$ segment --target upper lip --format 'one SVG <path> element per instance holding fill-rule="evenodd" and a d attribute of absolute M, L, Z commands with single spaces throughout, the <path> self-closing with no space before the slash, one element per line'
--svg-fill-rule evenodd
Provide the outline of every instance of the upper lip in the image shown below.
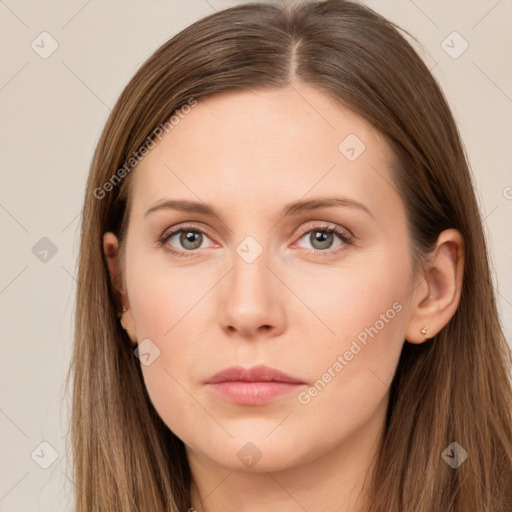
<path fill-rule="evenodd" d="M 205 382 L 208 384 L 213 384 L 225 382 L 277 382 L 303 384 L 304 382 L 301 380 L 276 369 L 262 365 L 260 365 L 245 369 L 239 366 L 227 368 L 217 373 Z"/>

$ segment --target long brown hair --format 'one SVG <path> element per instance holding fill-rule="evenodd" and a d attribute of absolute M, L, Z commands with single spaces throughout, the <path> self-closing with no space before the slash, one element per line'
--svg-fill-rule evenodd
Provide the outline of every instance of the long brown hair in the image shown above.
<path fill-rule="evenodd" d="M 158 129 L 178 109 L 205 96 L 232 89 L 279 88 L 302 81 L 321 90 L 371 123 L 388 141 L 396 159 L 392 174 L 407 211 L 411 250 L 419 264 L 433 248 L 440 232 L 448 227 L 460 230 L 465 242 L 464 282 L 459 307 L 449 323 L 432 339 L 418 346 L 405 342 L 392 386 L 384 437 L 369 487 L 368 512 L 400 512 L 465 511 L 506 512 L 512 511 L 512 394 L 508 371 L 511 365 L 510 351 L 500 325 L 482 225 L 467 160 L 454 119 L 441 90 L 424 63 L 395 25 L 365 6 L 343 0 L 306 1 L 289 7 L 266 3 L 243 4 L 200 19 L 164 44 L 143 64 L 121 94 L 103 130 L 92 161 L 84 202 L 79 262 L 74 353 L 69 375 L 73 372 L 72 453 L 77 512 L 107 511 L 187 511 L 191 476 L 183 443 L 166 427 L 154 409 L 145 388 L 139 363 L 117 318 L 118 308 L 102 250 L 102 233 L 115 231 L 122 243 L 127 229 L 131 179 L 137 165 L 125 166 L 144 145 L 157 140 Z M 440 455 L 454 441 L 470 456 L 455 470 Z"/>

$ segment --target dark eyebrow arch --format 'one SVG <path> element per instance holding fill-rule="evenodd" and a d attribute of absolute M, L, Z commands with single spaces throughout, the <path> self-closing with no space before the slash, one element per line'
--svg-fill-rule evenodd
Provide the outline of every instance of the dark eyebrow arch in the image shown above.
<path fill-rule="evenodd" d="M 355 200 L 341 197 L 328 197 L 322 198 L 296 201 L 286 204 L 281 211 L 281 217 L 293 215 L 297 215 L 303 212 L 322 208 L 340 206 L 356 208 L 367 213 L 373 218 L 375 218 L 371 211 L 363 204 Z M 220 214 L 217 212 L 213 206 L 203 202 L 198 202 L 186 200 L 166 200 L 156 204 L 146 211 L 144 215 L 145 218 L 153 212 L 162 209 L 172 209 L 185 212 L 204 214 L 204 215 L 221 218 Z"/>
<path fill-rule="evenodd" d="M 197 213 L 220 218 L 220 214 L 210 205 L 206 203 L 184 200 L 164 200 L 166 201 L 159 202 L 145 212 L 144 217 L 145 218 L 153 212 L 162 209 L 172 209 L 185 212 Z"/>
<path fill-rule="evenodd" d="M 365 212 L 373 218 L 374 217 L 371 211 L 363 204 L 358 201 L 352 199 L 341 197 L 327 197 L 323 198 L 298 201 L 289 203 L 282 209 L 281 214 L 282 218 L 289 215 L 296 215 L 305 211 L 309 211 L 321 208 L 339 206 L 352 207 Z"/>

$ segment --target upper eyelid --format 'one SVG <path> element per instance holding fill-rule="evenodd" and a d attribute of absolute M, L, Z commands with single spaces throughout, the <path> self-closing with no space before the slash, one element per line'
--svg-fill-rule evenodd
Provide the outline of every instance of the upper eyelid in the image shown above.
<path fill-rule="evenodd" d="M 301 236 L 311 231 L 322 231 L 326 230 L 334 232 L 335 231 L 340 231 L 347 234 L 348 237 L 356 239 L 351 231 L 347 228 L 331 222 L 325 221 L 310 221 L 313 222 L 319 222 L 321 225 L 318 224 L 313 226 L 309 225 L 308 226 L 299 228 L 299 232 Z"/>
<path fill-rule="evenodd" d="M 174 235 L 182 231 L 187 231 L 185 230 L 193 231 L 197 231 L 207 235 L 209 238 L 213 238 L 208 234 L 208 230 L 202 227 L 193 224 L 185 223 L 180 223 L 175 226 L 165 229 L 162 234 L 160 238 L 166 238 Z"/>

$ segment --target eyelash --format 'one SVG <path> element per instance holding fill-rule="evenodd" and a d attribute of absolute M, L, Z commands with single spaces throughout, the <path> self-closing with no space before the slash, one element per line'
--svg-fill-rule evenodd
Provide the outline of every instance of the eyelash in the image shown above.
<path fill-rule="evenodd" d="M 334 225 L 329 225 L 325 224 L 320 226 L 304 228 L 300 230 L 299 241 L 306 234 L 313 232 L 331 233 L 335 234 L 346 244 L 333 250 L 319 250 L 315 249 L 309 250 L 310 253 L 322 256 L 333 256 L 346 249 L 347 245 L 353 245 L 355 237 L 346 230 L 342 230 Z M 170 238 L 176 234 L 189 231 L 193 232 L 197 232 L 202 234 L 208 236 L 204 231 L 193 225 L 179 225 L 164 232 L 159 241 L 159 245 L 167 252 L 178 257 L 193 257 L 198 249 L 187 251 L 180 251 L 173 248 L 167 243 Z"/>

